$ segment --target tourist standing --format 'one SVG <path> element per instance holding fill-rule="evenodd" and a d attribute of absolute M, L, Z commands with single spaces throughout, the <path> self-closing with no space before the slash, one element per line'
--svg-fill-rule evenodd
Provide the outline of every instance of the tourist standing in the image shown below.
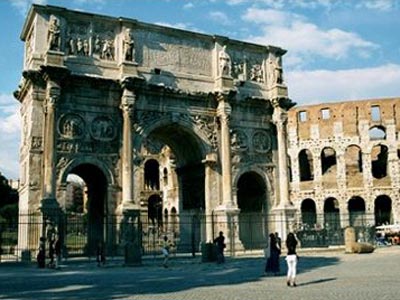
<path fill-rule="evenodd" d="M 268 257 L 267 259 L 265 271 L 267 273 L 271 273 L 274 275 L 278 275 L 280 271 L 279 258 L 280 254 L 280 250 L 278 242 L 274 233 L 269 234 L 269 243 L 268 241 L 269 248 L 268 246 L 269 252 L 266 256 Z"/>
<path fill-rule="evenodd" d="M 288 269 L 287 274 L 287 286 L 291 286 L 295 287 L 296 285 L 296 274 L 297 264 L 298 260 L 296 251 L 297 243 L 298 243 L 294 233 L 290 232 L 287 236 L 286 243 L 287 251 L 287 255 L 286 260 Z"/>
<path fill-rule="evenodd" d="M 224 240 L 225 242 L 225 238 L 222 231 L 220 233 L 219 231 L 219 236 L 215 239 L 214 240 L 215 245 L 216 243 L 217 251 L 217 263 L 220 264 L 225 262 L 224 253 L 224 249 L 226 246 Z"/>

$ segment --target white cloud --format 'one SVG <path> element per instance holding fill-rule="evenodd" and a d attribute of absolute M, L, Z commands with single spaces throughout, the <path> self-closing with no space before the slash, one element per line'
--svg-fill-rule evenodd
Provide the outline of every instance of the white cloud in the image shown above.
<path fill-rule="evenodd" d="M 18 102 L 10 95 L 4 94 L 0 94 L 0 165 L 0 170 L 6 177 L 16 179 L 18 178 L 18 170 L 20 134 L 20 119 Z"/>
<path fill-rule="evenodd" d="M 313 104 L 326 102 L 352 100 L 357 100 L 374 98 L 395 97 L 400 97 L 398 86 L 400 79 L 400 65 L 396 64 L 389 64 L 371 68 L 340 70 L 335 71 L 325 70 L 303 71 L 293 71 L 286 74 L 285 78 L 289 88 L 289 97 L 300 105 Z"/>
<path fill-rule="evenodd" d="M 368 9 L 375 10 L 385 11 L 389 11 L 394 8 L 395 8 L 396 2 L 396 0 L 370 0 L 368 1 L 361 1 L 358 5 L 358 7 L 364 7 Z"/>
<path fill-rule="evenodd" d="M 297 14 L 271 9 L 265 9 L 249 8 L 242 18 L 246 21 L 262 25 L 262 34 L 258 36 L 254 36 L 250 37 L 250 41 L 261 44 L 279 46 L 290 50 L 286 59 L 286 64 L 289 65 L 289 63 L 304 64 L 311 60 L 315 56 L 332 59 L 342 59 L 348 57 L 350 53 L 362 57 L 368 57 L 372 51 L 379 47 L 372 42 L 365 40 L 356 33 L 346 31 L 336 28 L 325 30 L 310 22 L 303 16 Z"/>
<path fill-rule="evenodd" d="M 229 25 L 232 23 L 228 16 L 223 12 L 219 11 L 214 11 L 209 13 L 209 17 L 214 21 L 223 25 Z"/>
<path fill-rule="evenodd" d="M 183 4 L 183 9 L 190 9 L 194 7 L 194 4 L 191 2 L 186 3 L 184 6 Z"/>
<path fill-rule="evenodd" d="M 285 7 L 297 7 L 309 9 L 315 9 L 320 7 L 328 9 L 334 5 L 334 1 L 330 0 L 313 0 L 315 1 L 307 0 L 226 0 L 226 4 L 234 6 L 235 5 L 240 5 L 246 3 L 250 3 L 255 4 L 266 7 L 277 9 L 281 9 Z"/>

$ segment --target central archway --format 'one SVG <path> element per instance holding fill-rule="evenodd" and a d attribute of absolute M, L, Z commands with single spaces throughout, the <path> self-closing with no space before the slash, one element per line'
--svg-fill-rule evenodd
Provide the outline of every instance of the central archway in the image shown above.
<path fill-rule="evenodd" d="M 237 185 L 237 200 L 240 211 L 239 218 L 239 237 L 242 242 L 245 249 L 259 249 L 265 246 L 267 234 L 267 228 L 266 223 L 267 219 L 266 210 L 267 205 L 266 200 L 266 185 L 264 179 L 257 173 L 252 171 L 242 174 L 239 179 Z"/>
<path fill-rule="evenodd" d="M 202 135 L 192 124 L 178 118 L 174 121 L 170 118 L 164 118 L 146 128 L 145 132 L 135 140 L 135 147 L 145 152 L 154 159 L 159 161 L 159 170 L 158 174 L 160 186 L 158 191 L 161 196 L 158 211 L 161 215 L 157 215 L 157 220 L 165 222 L 158 228 L 160 236 L 168 235 L 172 239 L 179 240 L 178 251 L 198 252 L 197 248 L 205 234 L 205 228 L 201 227 L 200 219 L 205 211 L 205 167 L 203 161 L 210 149 L 207 138 Z M 148 210 L 150 215 L 152 203 L 148 202 Z M 168 224 L 168 222 L 175 222 L 179 218 L 179 224 Z M 180 217 L 168 218 L 169 213 Z"/>

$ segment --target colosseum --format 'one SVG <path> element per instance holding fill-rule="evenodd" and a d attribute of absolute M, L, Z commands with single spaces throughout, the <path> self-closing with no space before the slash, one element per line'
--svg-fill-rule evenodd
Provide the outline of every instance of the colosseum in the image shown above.
<path fill-rule="evenodd" d="M 288 152 L 291 172 L 290 198 L 300 217 L 299 224 L 304 227 L 332 229 L 343 228 L 347 226 L 397 224 L 400 220 L 399 190 L 400 184 L 400 174 L 399 161 L 400 153 L 399 140 L 400 120 L 399 97 L 389 99 L 380 99 L 319 104 L 292 108 L 288 113 Z"/>

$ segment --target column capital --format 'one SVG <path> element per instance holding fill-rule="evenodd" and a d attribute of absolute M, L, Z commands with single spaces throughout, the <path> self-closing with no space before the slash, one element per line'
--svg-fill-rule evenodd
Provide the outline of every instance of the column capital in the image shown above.
<path fill-rule="evenodd" d="M 281 108 L 281 107 L 278 106 L 274 108 L 274 110 L 272 118 L 273 123 L 278 126 L 283 126 L 287 124 L 288 119 L 288 115 L 286 111 Z"/>
<path fill-rule="evenodd" d="M 129 113 L 127 114 L 132 115 L 134 108 L 134 107 L 136 100 L 136 96 L 134 92 L 126 89 L 124 89 L 121 99 L 120 108 L 124 113 Z"/>

